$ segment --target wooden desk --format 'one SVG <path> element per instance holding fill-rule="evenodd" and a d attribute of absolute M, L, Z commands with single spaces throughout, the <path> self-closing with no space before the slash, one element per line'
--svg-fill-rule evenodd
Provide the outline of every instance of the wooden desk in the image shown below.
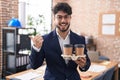
<path fill-rule="evenodd" d="M 94 78 L 100 75 L 104 72 L 113 67 L 115 67 L 115 70 L 114 70 L 114 80 L 118 80 L 118 77 L 120 77 L 118 76 L 119 68 L 118 68 L 118 63 L 117 62 L 113 62 L 113 61 L 104 61 L 99 63 L 93 63 L 91 65 L 97 64 L 97 65 L 103 65 L 103 66 L 106 66 L 106 70 L 103 71 L 101 72 L 91 72 L 91 71 L 82 72 L 78 70 L 79 74 L 81 75 L 81 78 L 82 80 L 94 80 Z M 88 75 L 91 75 L 88 77 L 87 76 L 85 77 L 84 75 L 87 75 L 88 74 Z M 84 77 L 83 77 L 84 76 Z"/>
<path fill-rule="evenodd" d="M 118 69 L 118 63 L 117 62 L 113 62 L 111 61 L 109 62 L 109 61 L 104 61 L 100 63 L 92 63 L 92 66 L 93 64 L 105 65 L 107 67 L 105 71 L 110 68 L 112 67 L 115 67 L 115 74 L 114 75 L 115 75 L 114 80 L 118 80 L 118 71 L 119 69 Z M 17 74 L 9 75 L 9 76 L 6 76 L 6 80 L 10 80 L 11 78 L 15 78 L 17 76 L 21 75 L 21 74 L 24 74 L 28 72 L 35 72 L 39 74 L 42 74 L 42 77 L 44 75 L 44 71 L 45 71 L 45 66 L 43 66 L 39 68 L 37 70 L 32 70 L 31 68 L 30 70 L 26 70 L 26 71 L 20 72 L 15 74 Z M 102 74 L 102 72 L 90 72 L 91 71 L 81 72 L 78 70 L 79 73 L 80 73 L 81 77 L 82 80 L 91 80 L 94 79 L 96 77 Z M 85 78 L 82 77 L 83 74 L 85 73 L 85 74 L 90 74 L 91 75 L 91 77 Z M 43 78 L 38 78 L 34 80 L 45 80 Z M 77 69 L 78 69 L 78 68 Z"/>
<path fill-rule="evenodd" d="M 7 76 L 6 75 L 6 80 L 10 80 L 12 78 L 16 78 L 14 77 L 18 76 L 22 75 L 26 73 L 32 72 L 35 73 L 33 72 L 40 74 L 42 75 L 40 76 L 44 76 L 44 72 L 45 72 L 46 65 L 44 65 L 39 68 L 35 70 L 31 69 L 25 71 L 19 72 L 15 74 Z M 44 80 L 43 77 L 36 77 L 38 78 L 34 79 L 35 80 Z M 28 75 L 28 77 L 29 77 L 29 76 Z M 31 80 L 32 80 L 32 79 L 31 78 Z"/>

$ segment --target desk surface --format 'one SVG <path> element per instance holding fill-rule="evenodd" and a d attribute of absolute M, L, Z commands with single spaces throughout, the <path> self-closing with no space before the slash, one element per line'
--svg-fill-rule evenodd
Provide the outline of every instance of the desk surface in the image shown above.
<path fill-rule="evenodd" d="M 99 72 L 94 72 L 90 71 L 82 72 L 78 70 L 79 74 L 81 75 L 81 79 L 84 80 L 94 80 L 94 78 L 100 75 L 104 72 L 113 67 L 115 67 L 115 72 L 114 76 L 115 74 L 114 80 L 118 80 L 118 69 L 119 71 L 118 67 L 118 63 L 113 61 L 102 61 L 104 62 L 97 63 L 93 63 L 90 65 L 98 65 L 105 66 L 107 68 L 103 71 Z"/>
<path fill-rule="evenodd" d="M 43 77 L 45 70 L 45 65 L 35 70 L 32 69 L 20 72 L 12 75 L 6 76 L 6 80 L 10 80 L 11 78 L 15 78 L 15 77 L 26 73 L 33 72 L 40 74 L 42 74 Z M 111 62 L 113 61 L 107 62 L 109 61 L 104 61 L 100 63 L 92 63 L 93 66 L 95 64 L 102 65 L 106 66 L 106 70 L 105 71 L 110 68 L 113 67 L 115 67 L 115 79 L 113 80 L 118 80 L 118 63 L 116 62 Z M 101 75 L 103 71 L 101 72 L 92 72 L 90 71 L 82 72 L 78 70 L 78 71 L 80 74 L 82 80 L 91 80 L 100 75 L 100 73 Z M 33 80 L 45 80 L 41 77 L 36 77 L 38 78 Z M 90 76 L 86 77 L 83 77 L 84 74 L 88 74 L 89 75 L 90 73 Z M 77 67 L 77 69 L 78 69 L 78 68 Z"/>

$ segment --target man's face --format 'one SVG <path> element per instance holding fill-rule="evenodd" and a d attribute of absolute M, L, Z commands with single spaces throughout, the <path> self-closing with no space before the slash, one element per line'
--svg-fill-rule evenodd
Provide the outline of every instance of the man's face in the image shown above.
<path fill-rule="evenodd" d="M 58 11 L 57 15 L 56 13 L 54 17 L 55 24 L 57 27 L 59 31 L 64 32 L 68 30 L 70 25 L 71 15 L 69 15 L 66 13 L 62 11 Z"/>

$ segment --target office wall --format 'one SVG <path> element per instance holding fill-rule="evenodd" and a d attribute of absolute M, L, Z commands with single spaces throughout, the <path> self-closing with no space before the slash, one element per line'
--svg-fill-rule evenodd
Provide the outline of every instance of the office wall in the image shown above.
<path fill-rule="evenodd" d="M 7 23 L 9 19 L 10 20 L 13 16 L 14 17 L 18 18 L 18 0 L 0 0 L 0 75 L 1 77 L 2 67 L 2 40 L 1 33 L 2 35 L 1 28 L 3 27 L 7 27 Z"/>
<path fill-rule="evenodd" d="M 118 0 L 53 0 L 53 5 L 57 3 L 57 2 L 61 2 L 62 1 L 67 2 L 72 6 L 73 10 L 71 25 L 71 29 L 76 32 L 76 33 L 81 34 L 81 33 L 88 36 L 92 35 L 97 46 L 97 51 L 100 51 L 101 55 L 107 56 L 111 60 L 115 61 L 119 61 L 120 63 L 120 36 L 112 37 L 104 36 L 100 36 L 98 33 L 99 26 L 98 28 L 99 20 L 99 16 L 100 12 L 107 12 L 112 11 L 112 12 L 116 11 L 120 11 L 120 1 Z"/>

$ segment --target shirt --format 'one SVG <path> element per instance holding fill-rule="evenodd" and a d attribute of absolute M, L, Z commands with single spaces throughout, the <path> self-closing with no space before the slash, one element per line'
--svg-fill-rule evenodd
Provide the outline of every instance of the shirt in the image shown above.
<path fill-rule="evenodd" d="M 63 48 L 64 44 L 70 44 L 70 35 L 69 37 L 70 33 L 70 30 L 69 32 L 65 39 L 64 39 L 60 36 L 58 32 L 57 33 L 60 46 L 62 51 L 63 51 Z"/>

